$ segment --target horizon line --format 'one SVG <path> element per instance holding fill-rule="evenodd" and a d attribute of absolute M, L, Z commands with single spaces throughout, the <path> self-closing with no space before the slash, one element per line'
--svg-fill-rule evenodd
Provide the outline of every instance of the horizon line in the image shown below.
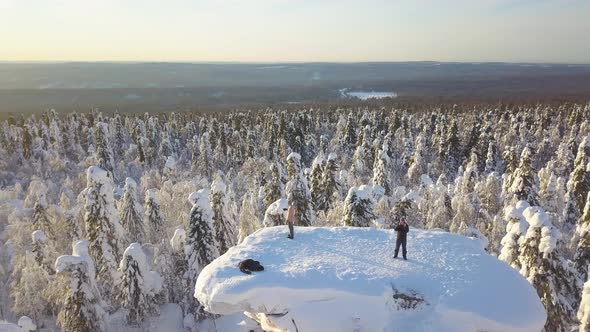
<path fill-rule="evenodd" d="M 251 64 L 255 65 L 266 64 L 383 64 L 422 63 L 445 64 L 510 64 L 533 65 L 560 65 L 583 66 L 590 66 L 590 62 L 583 63 L 577 62 L 563 62 L 555 61 L 551 62 L 531 61 L 448 61 L 426 60 L 407 60 L 391 61 L 387 60 L 371 61 L 298 61 L 208 61 L 167 61 L 155 60 L 151 61 L 145 60 L 0 60 L 0 64 L 209 64 L 213 65 L 218 64 Z"/>

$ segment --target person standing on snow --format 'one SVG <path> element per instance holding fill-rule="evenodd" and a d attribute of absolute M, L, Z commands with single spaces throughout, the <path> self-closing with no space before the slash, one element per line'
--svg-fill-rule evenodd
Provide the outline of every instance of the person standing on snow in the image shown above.
<path fill-rule="evenodd" d="M 287 221 L 289 229 L 289 233 L 287 237 L 290 239 L 294 239 L 294 223 L 296 222 L 296 218 L 297 210 L 293 199 L 289 198 L 288 202 Z"/>
<path fill-rule="evenodd" d="M 394 258 L 397 258 L 399 252 L 400 244 L 402 247 L 402 252 L 404 260 L 407 260 L 407 252 L 406 248 L 407 240 L 407 234 L 409 231 L 409 227 L 405 220 L 403 218 L 398 225 L 393 229 L 397 232 L 396 246 L 394 256 Z"/>

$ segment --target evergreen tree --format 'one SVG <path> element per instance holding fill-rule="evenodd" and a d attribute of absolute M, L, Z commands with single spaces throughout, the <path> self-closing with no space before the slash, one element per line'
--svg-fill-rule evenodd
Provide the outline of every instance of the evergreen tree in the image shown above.
<path fill-rule="evenodd" d="M 125 251 L 119 267 L 119 271 L 121 275 L 121 280 L 119 286 L 120 292 L 119 296 L 121 300 L 122 307 L 127 310 L 127 324 L 138 326 L 147 316 L 157 313 L 157 308 L 156 295 L 161 291 L 162 281 L 160 275 L 153 271 L 149 270 L 147 259 L 139 243 L 132 243 Z"/>
<path fill-rule="evenodd" d="M 285 225 L 286 223 L 286 212 L 288 209 L 288 202 L 286 198 L 281 198 L 270 205 L 266 208 L 263 224 L 264 227 L 269 227 Z"/>
<path fill-rule="evenodd" d="M 557 242 L 560 236 L 559 232 L 551 223 L 547 214 L 540 207 L 528 207 L 523 214 L 530 226 L 523 241 L 520 246 L 520 257 L 521 273 L 535 288 L 546 309 L 548 317 L 545 326 L 546 331 L 566 332 L 571 330 L 574 323 L 574 316 L 575 312 L 571 302 L 576 291 L 575 285 L 571 282 L 574 278 L 568 267 L 567 263 L 557 250 Z"/>
<path fill-rule="evenodd" d="M 253 233 L 261 227 L 260 224 L 259 218 L 256 214 L 255 205 L 256 196 L 254 192 L 250 192 L 245 194 L 242 200 L 239 217 L 238 244 L 242 242 L 244 238 Z"/>
<path fill-rule="evenodd" d="M 297 211 L 297 220 L 301 226 L 311 226 L 315 224 L 315 214 L 312 205 L 311 193 L 306 179 L 301 168 L 301 158 L 299 154 L 295 153 L 291 153 L 287 158 L 288 166 L 289 181 L 286 186 L 286 193 L 289 201 L 292 201 Z"/>
<path fill-rule="evenodd" d="M 219 177 L 212 182 L 210 200 L 213 213 L 213 224 L 215 231 L 215 238 L 218 245 L 219 251 L 220 254 L 224 254 L 229 248 L 235 245 L 236 239 L 236 216 L 231 210 L 230 203 L 227 196 L 227 187 L 223 180 Z"/>
<path fill-rule="evenodd" d="M 98 122 L 96 130 L 96 159 L 98 163 L 98 166 L 112 174 L 114 170 L 114 160 L 113 155 L 112 148 L 109 141 L 109 129 L 108 124 L 102 122 Z"/>
<path fill-rule="evenodd" d="M 341 186 L 338 178 L 339 168 L 337 155 L 334 153 L 330 153 L 323 168 L 323 172 L 321 181 L 323 188 L 322 193 L 323 193 L 322 197 L 319 201 L 319 209 L 325 211 L 333 207 L 333 204 L 337 197 L 339 197 L 339 190 Z"/>
<path fill-rule="evenodd" d="M 213 172 L 212 154 L 212 150 L 208 131 L 202 134 L 199 152 L 200 159 L 199 168 L 201 175 L 210 178 Z"/>
<path fill-rule="evenodd" d="M 120 279 L 117 270 L 117 263 L 119 259 L 119 253 L 118 249 L 120 240 L 124 238 L 124 233 L 115 210 L 112 188 L 112 181 L 108 172 L 100 167 L 92 166 L 87 169 L 87 177 L 88 183 L 85 192 L 86 201 L 84 218 L 86 227 L 86 232 L 89 243 L 89 253 L 93 260 L 96 264 L 97 280 L 102 286 L 102 290 L 107 296 L 115 282 Z"/>
<path fill-rule="evenodd" d="M 326 210 L 325 206 L 320 203 L 326 201 L 324 189 L 325 189 L 322 182 L 323 170 L 326 164 L 326 162 L 323 155 L 318 155 L 314 160 L 312 164 L 311 172 L 309 176 L 310 191 L 314 208 L 317 211 L 322 210 Z"/>
<path fill-rule="evenodd" d="M 532 155 L 530 150 L 527 146 L 522 153 L 518 168 L 514 170 L 510 187 L 509 192 L 515 196 L 517 200 L 526 200 L 531 205 L 538 205 L 538 196 L 537 192 L 538 188 L 538 181 L 534 170 L 532 167 Z"/>
<path fill-rule="evenodd" d="M 371 194 L 372 187 L 363 186 L 359 187 L 351 187 L 344 202 L 344 216 L 342 220 L 342 226 L 361 227 L 368 227 L 372 225 L 372 221 L 376 218 L 376 216 L 373 210 L 373 203 L 370 196 Z"/>
<path fill-rule="evenodd" d="M 391 162 L 390 158 L 388 154 L 388 146 L 383 143 L 383 148 L 378 152 L 377 156 L 377 160 L 374 164 L 373 175 L 373 180 L 372 178 L 373 185 L 378 185 L 383 187 L 385 191 L 385 195 L 391 195 L 391 192 L 393 184 L 391 178 L 390 172 L 391 166 Z"/>
<path fill-rule="evenodd" d="M 208 198 L 209 194 L 208 190 L 200 190 L 189 195 L 189 200 L 193 206 L 190 212 L 188 233 L 186 238 L 185 253 L 185 258 L 188 264 L 186 276 L 187 281 L 191 288 L 190 294 L 194 293 L 194 287 L 198 276 L 203 268 L 219 256 L 218 244 L 216 243 L 215 230 L 213 223 L 213 212 Z M 187 311 L 197 319 L 204 317 L 203 310 L 198 302 L 195 300 L 189 304 Z"/>
<path fill-rule="evenodd" d="M 586 201 L 586 196 L 590 190 L 590 173 L 587 169 L 587 165 L 590 160 L 590 136 L 587 136 L 579 146 L 574 165 L 574 169 L 569 179 L 567 187 L 574 199 L 577 210 L 581 212 L 584 208 Z"/>
<path fill-rule="evenodd" d="M 577 317 L 580 323 L 579 332 L 586 332 L 590 331 L 590 281 L 586 281 L 583 287 L 582 298 L 577 315 Z"/>
<path fill-rule="evenodd" d="M 271 175 L 270 173 L 270 178 L 267 182 L 264 188 L 264 202 L 266 206 L 267 206 L 284 196 L 284 185 L 282 181 L 281 173 L 279 168 L 280 166 L 275 163 L 271 163 L 270 169 Z"/>
<path fill-rule="evenodd" d="M 119 214 L 121 218 L 121 224 L 128 235 L 129 240 L 135 242 L 144 242 L 144 226 L 142 220 L 142 216 L 143 212 L 137 198 L 137 183 L 131 178 L 129 177 L 125 179 L 124 193 L 119 205 Z"/>
<path fill-rule="evenodd" d="M 170 240 L 170 247 L 171 249 L 169 259 L 166 260 L 168 266 L 166 271 L 163 275 L 165 279 L 165 284 L 167 288 L 168 301 L 172 303 L 178 303 L 182 305 L 184 310 L 186 311 L 186 306 L 184 305 L 190 301 L 186 299 L 192 297 L 192 294 L 188 294 L 186 290 L 191 289 L 192 285 L 189 285 L 187 279 L 185 278 L 188 268 L 188 263 L 185 254 L 186 234 L 183 228 L 177 228 L 175 231 L 173 236 Z"/>
<path fill-rule="evenodd" d="M 587 196 L 586 205 L 584 209 L 584 212 L 578 222 L 573 240 L 573 245 L 576 248 L 575 255 L 573 260 L 576 274 L 580 281 L 587 280 L 589 275 L 588 268 L 590 264 L 590 192 Z"/>
<path fill-rule="evenodd" d="M 521 265 L 519 258 L 521 253 L 521 249 L 520 245 L 523 240 L 528 228 L 528 224 L 522 215 L 522 211 L 529 206 L 527 201 L 521 201 L 515 206 L 509 206 L 504 209 L 504 217 L 507 222 L 506 229 L 506 235 L 502 238 L 501 243 L 502 246 L 500 254 L 498 258 L 520 271 Z"/>
<path fill-rule="evenodd" d="M 94 267 L 93 262 L 88 253 L 88 241 L 79 241 L 74 244 L 72 256 L 59 256 L 55 264 L 56 272 L 60 273 L 69 274 L 71 280 L 69 289 L 62 308 L 58 316 L 58 325 L 66 332 L 84 332 L 107 331 L 107 326 L 106 321 L 107 315 L 102 306 L 102 302 L 95 283 L 94 276 Z"/>
<path fill-rule="evenodd" d="M 497 172 L 498 174 L 502 174 L 503 170 L 503 161 L 501 157 L 501 153 L 498 146 L 497 142 L 495 140 L 491 140 L 488 146 L 487 153 L 485 161 L 485 165 L 484 174 L 488 175 L 493 172 Z"/>
<path fill-rule="evenodd" d="M 38 193 L 38 197 L 33 208 L 32 223 L 34 229 L 42 230 L 46 234 L 53 238 L 53 229 L 52 224 L 49 218 L 49 215 L 47 210 L 48 206 L 44 192 Z"/>
<path fill-rule="evenodd" d="M 162 237 L 164 233 L 164 221 L 162 216 L 160 204 L 156 197 L 156 189 L 150 189 L 146 191 L 145 196 L 144 211 L 145 209 L 144 220 L 144 225 L 147 231 L 146 234 L 147 234 L 146 239 L 148 243 L 152 243 L 154 244 L 163 242 Z"/>

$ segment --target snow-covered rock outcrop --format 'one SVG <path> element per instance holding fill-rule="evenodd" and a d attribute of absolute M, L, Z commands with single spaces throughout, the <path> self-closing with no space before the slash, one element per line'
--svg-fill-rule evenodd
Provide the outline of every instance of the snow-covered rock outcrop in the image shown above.
<path fill-rule="evenodd" d="M 479 241 L 447 232 L 411 229 L 408 240 L 408 261 L 392 258 L 396 235 L 393 231 L 370 228 L 297 228 L 294 241 L 286 238 L 287 228 L 279 226 L 262 229 L 252 235 L 204 268 L 196 283 L 195 296 L 211 313 L 230 314 L 245 311 L 255 314 L 263 313 L 282 329 L 308 331 L 442 331 L 464 332 L 483 331 L 509 332 L 541 331 L 546 318 L 544 309 L 534 289 L 517 271 L 482 250 Z M 248 258 L 260 261 L 266 270 L 246 275 L 238 270 L 237 263 Z"/>

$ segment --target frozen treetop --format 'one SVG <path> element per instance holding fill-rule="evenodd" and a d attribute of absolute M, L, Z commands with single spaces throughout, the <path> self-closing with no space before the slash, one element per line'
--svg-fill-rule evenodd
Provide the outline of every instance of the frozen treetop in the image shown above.
<path fill-rule="evenodd" d="M 332 160 L 336 160 L 337 158 L 337 154 L 335 153 L 330 153 L 327 158 L 328 161 Z"/>
<path fill-rule="evenodd" d="M 285 212 L 288 208 L 288 200 L 284 198 L 280 198 L 280 199 L 274 202 L 270 205 L 269 206 L 266 211 L 266 214 L 273 215 L 279 215 Z"/>
<path fill-rule="evenodd" d="M 536 206 L 526 208 L 523 212 L 523 215 L 531 227 L 542 227 L 551 224 L 549 215 L 541 208 Z"/>
<path fill-rule="evenodd" d="M 133 178 L 129 177 L 128 176 L 125 180 L 125 186 L 128 187 L 135 188 L 137 187 L 137 183 L 136 182 Z"/>
<path fill-rule="evenodd" d="M 73 250 L 72 255 L 63 255 L 57 258 L 55 264 L 55 268 L 56 272 L 60 273 L 71 272 L 79 265 L 84 266 L 85 271 L 89 276 L 91 280 L 94 280 L 95 275 L 95 271 L 94 264 L 88 252 L 88 241 L 84 240 L 81 240 L 76 242 L 73 246 Z"/>
<path fill-rule="evenodd" d="M 433 182 L 429 175 L 426 174 L 422 174 L 420 177 L 420 181 L 423 186 L 427 187 L 433 185 Z"/>
<path fill-rule="evenodd" d="M 182 228 L 177 228 L 175 231 L 173 236 L 170 241 L 170 244 L 173 250 L 178 252 L 182 250 L 183 250 L 185 241 L 186 241 L 186 233 L 184 229 Z"/>
<path fill-rule="evenodd" d="M 201 189 L 201 190 L 193 192 L 189 195 L 188 196 L 188 200 L 193 206 L 199 204 L 199 205 L 208 204 L 209 200 L 209 193 L 210 193 L 209 189 Z"/>
<path fill-rule="evenodd" d="M 226 191 L 226 184 L 221 179 L 217 179 L 213 181 L 211 185 L 211 191 L 213 194 L 220 193 L 225 193 Z"/>
<path fill-rule="evenodd" d="M 324 156 L 321 154 L 314 158 L 313 163 L 312 162 L 313 167 L 319 166 L 323 164 L 325 160 Z"/>
<path fill-rule="evenodd" d="M 545 254 L 549 254 L 554 251 L 557 246 L 557 241 L 561 238 L 561 234 L 557 228 L 551 225 L 550 226 L 546 226 L 542 228 L 542 236 L 539 245 L 539 250 Z"/>
<path fill-rule="evenodd" d="M 294 160 L 298 162 L 301 160 L 301 155 L 295 152 L 293 152 L 288 155 L 287 160 Z"/>
<path fill-rule="evenodd" d="M 455 234 L 439 231 L 413 229 L 409 234 L 409 261 L 393 259 L 392 254 L 396 236 L 395 231 L 370 228 L 316 228 L 312 227 L 298 228 L 294 240 L 285 239 L 285 227 L 269 227 L 256 232 L 203 269 L 196 283 L 195 296 L 208 311 L 219 314 L 228 314 L 245 311 L 269 314 L 286 314 L 278 318 L 271 316 L 275 323 L 283 329 L 294 330 L 293 320 L 300 331 L 439 331 L 448 332 L 487 331 L 510 332 L 541 331 L 545 322 L 546 314 L 535 290 L 517 271 L 483 251 L 480 241 Z M 247 275 L 237 269 L 238 262 L 248 258 L 260 261 L 266 270 Z"/>
<path fill-rule="evenodd" d="M 522 200 L 522 201 L 517 202 L 516 206 L 509 206 L 504 209 L 504 217 L 506 220 L 515 219 L 520 220 L 524 219 L 523 213 L 525 209 L 529 207 L 529 203 L 526 201 Z"/>
<path fill-rule="evenodd" d="M 108 183 L 109 179 L 108 172 L 100 167 L 98 166 L 90 166 L 87 171 L 87 181 L 92 183 L 96 183 L 103 184 Z"/>
<path fill-rule="evenodd" d="M 37 230 L 33 232 L 32 232 L 31 236 L 33 244 L 34 243 L 40 242 L 40 243 L 44 242 L 47 238 L 45 234 L 42 230 Z"/>
<path fill-rule="evenodd" d="M 349 196 L 353 193 L 355 193 L 358 198 L 361 199 L 366 199 L 373 200 L 376 196 L 380 196 L 384 193 L 384 189 L 382 186 L 378 185 L 371 186 L 369 185 L 362 185 L 358 187 L 351 187 L 349 190 Z"/>
<path fill-rule="evenodd" d="M 177 162 L 175 158 L 172 156 L 168 156 L 168 157 L 165 164 L 165 168 L 172 170 L 176 169 Z"/>
<path fill-rule="evenodd" d="M 36 331 L 37 329 L 36 323 L 35 325 L 32 320 L 32 319 L 27 316 L 24 316 L 20 317 L 17 324 L 20 326 L 23 332 Z"/>
<path fill-rule="evenodd" d="M 123 258 L 120 263 L 120 269 L 125 269 L 125 261 L 127 257 L 130 257 L 137 262 L 138 267 L 141 274 L 144 280 L 144 286 L 146 291 L 156 293 L 161 290 L 163 281 L 160 275 L 154 271 L 150 271 L 150 267 L 151 265 L 148 261 L 146 255 L 143 250 L 141 244 L 137 243 L 133 243 L 124 251 Z"/>
<path fill-rule="evenodd" d="M 151 189 L 146 190 L 145 194 L 146 198 L 153 199 L 151 200 L 156 199 L 156 194 L 158 190 L 153 188 Z"/>

